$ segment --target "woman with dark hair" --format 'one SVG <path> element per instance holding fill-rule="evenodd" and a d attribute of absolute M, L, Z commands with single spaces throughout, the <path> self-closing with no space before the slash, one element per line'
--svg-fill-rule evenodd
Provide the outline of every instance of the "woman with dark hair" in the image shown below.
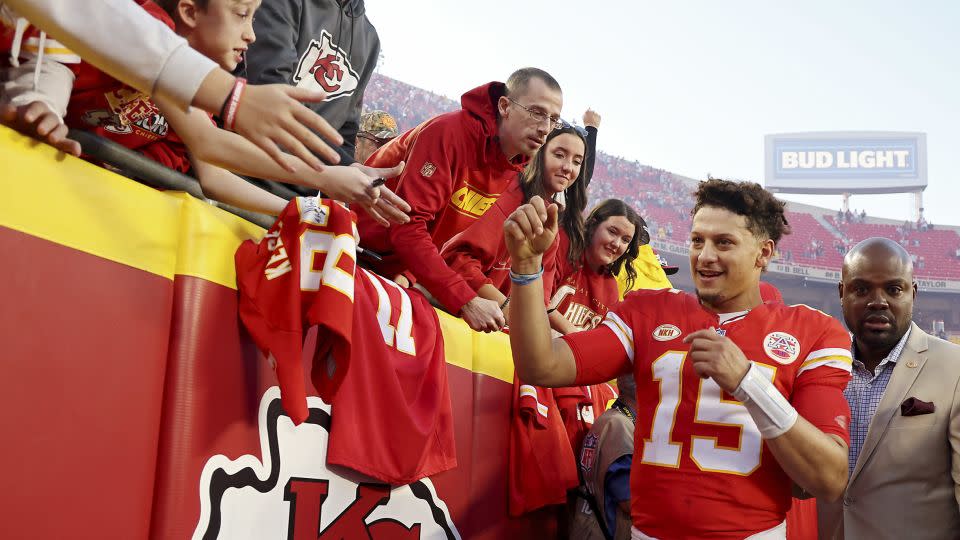
<path fill-rule="evenodd" d="M 515 209 L 537 195 L 547 201 L 555 201 L 562 198 L 562 209 L 559 216 L 560 228 L 569 235 L 581 239 L 582 246 L 583 214 L 587 199 L 585 184 L 583 180 L 586 143 L 582 135 L 573 126 L 565 126 L 551 132 L 541 148 L 518 178 L 487 212 L 472 225 L 449 240 L 442 248 L 441 255 L 450 267 L 462 275 L 467 282 L 481 297 L 499 302 L 506 315 L 511 282 L 508 278 L 510 262 L 503 238 L 502 223 Z M 544 283 L 552 283 L 555 270 L 557 241 L 545 259 Z M 549 298 L 552 291 L 545 289 L 545 299 Z"/>
<path fill-rule="evenodd" d="M 617 302 L 619 297 L 615 276 L 625 269 L 629 288 L 636 277 L 636 271 L 631 263 L 638 255 L 640 246 L 649 243 L 649 235 L 645 227 L 645 222 L 631 206 L 619 199 L 608 199 L 598 204 L 590 213 L 581 232 L 560 234 L 555 275 L 554 292 L 549 305 L 551 327 L 562 335 L 593 328 L 602 320 L 609 306 Z"/>

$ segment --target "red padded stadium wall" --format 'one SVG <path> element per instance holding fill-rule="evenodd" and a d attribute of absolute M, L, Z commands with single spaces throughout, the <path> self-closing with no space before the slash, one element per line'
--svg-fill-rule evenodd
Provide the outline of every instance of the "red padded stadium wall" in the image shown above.
<path fill-rule="evenodd" d="M 0 251 L 7 254 L 0 286 L 0 342 L 2 346 L 0 408 L 0 427 L 5 435 L 0 450 L 0 461 L 6 464 L 1 502 L 4 538 L 78 538 L 97 531 L 102 538 L 146 538 L 149 530 L 173 285 L 166 279 L 0 226 Z"/>

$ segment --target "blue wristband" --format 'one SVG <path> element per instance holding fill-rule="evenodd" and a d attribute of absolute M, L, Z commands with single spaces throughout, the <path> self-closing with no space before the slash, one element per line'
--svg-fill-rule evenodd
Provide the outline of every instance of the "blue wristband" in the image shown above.
<path fill-rule="evenodd" d="M 541 278 L 544 271 L 542 266 L 537 274 L 517 274 L 513 272 L 512 267 L 509 271 L 509 276 L 512 283 L 517 286 L 522 286 L 527 285 Z"/>

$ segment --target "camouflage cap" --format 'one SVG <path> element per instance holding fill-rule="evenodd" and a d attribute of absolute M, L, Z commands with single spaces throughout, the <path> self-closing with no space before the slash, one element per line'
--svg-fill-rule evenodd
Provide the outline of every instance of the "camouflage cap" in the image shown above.
<path fill-rule="evenodd" d="M 375 110 L 366 113 L 361 116 L 359 131 L 367 133 L 381 140 L 388 140 L 394 138 L 399 134 L 397 122 L 389 113 L 379 110 Z"/>

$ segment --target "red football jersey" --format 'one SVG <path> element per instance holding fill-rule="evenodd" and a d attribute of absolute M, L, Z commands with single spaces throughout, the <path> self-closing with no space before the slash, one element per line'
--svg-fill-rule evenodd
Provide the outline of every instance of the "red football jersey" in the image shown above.
<path fill-rule="evenodd" d="M 612 275 L 598 273 L 588 266 L 584 258 L 577 269 L 572 268 L 565 255 L 565 249 L 561 248 L 557 256 L 558 260 L 556 274 L 564 277 L 557 281 L 548 309 L 557 311 L 573 325 L 583 330 L 592 329 L 598 325 L 610 307 L 617 303 L 619 298 L 616 279 Z"/>
<path fill-rule="evenodd" d="M 514 399 L 508 459 L 509 475 L 509 515 L 518 516 L 550 504 L 565 504 L 568 490 L 578 485 L 578 477 L 573 453 L 551 389 L 522 384 L 515 375 L 514 380 Z"/>
<path fill-rule="evenodd" d="M 584 386 L 553 388 L 554 396 L 572 448 L 575 456 L 579 455 L 583 440 L 597 418 L 607 409 L 607 404 L 617 398 L 618 394 L 608 382 L 600 384 Z"/>
<path fill-rule="evenodd" d="M 356 240 L 355 215 L 338 203 L 327 199 L 299 198 L 293 199 L 259 244 L 244 242 L 237 251 L 236 262 L 241 318 L 258 347 L 275 357 L 283 407 L 297 425 L 307 418 L 306 392 L 301 357 L 305 329 L 318 325 L 317 347 L 313 357 L 312 380 L 321 398 L 332 405 L 332 426 L 327 458 L 329 464 L 344 465 L 390 484 L 405 484 L 456 466 L 453 426 L 442 335 L 435 310 L 419 292 L 405 288 L 356 266 Z"/>
<path fill-rule="evenodd" d="M 823 313 L 803 305 L 762 304 L 720 325 L 718 315 L 704 309 L 694 296 L 672 289 L 630 292 L 622 303 L 611 310 L 598 329 L 564 336 L 576 356 L 580 384 L 604 379 L 633 370 L 637 384 L 636 448 L 631 475 L 631 513 L 634 526 L 647 535 L 659 538 L 742 538 L 781 524 L 790 505 L 792 483 L 764 443 L 747 409 L 710 379 L 699 379 L 687 357 L 690 345 L 681 340 L 691 332 L 713 327 L 737 344 L 751 361 L 769 375 L 777 388 L 797 407 L 799 414 L 823 431 L 847 439 L 846 425 L 850 413 L 842 397 L 851 369 L 850 338 L 838 322 Z M 810 399 L 814 395 L 825 397 L 823 401 Z"/>

